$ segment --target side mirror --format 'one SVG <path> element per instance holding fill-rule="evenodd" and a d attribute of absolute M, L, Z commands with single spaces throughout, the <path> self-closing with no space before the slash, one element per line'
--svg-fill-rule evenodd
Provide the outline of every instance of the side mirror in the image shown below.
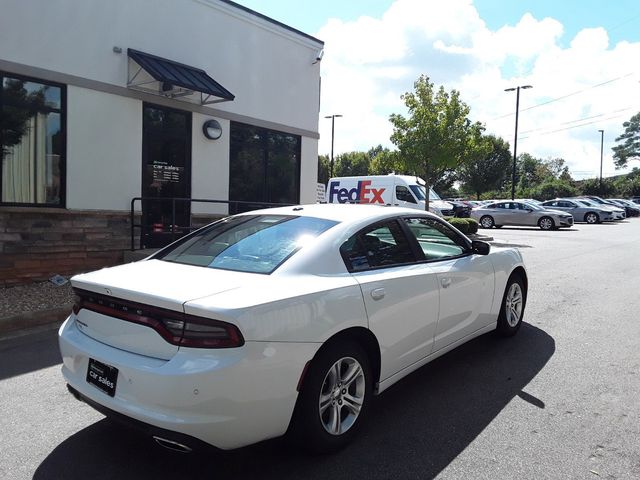
<path fill-rule="evenodd" d="M 472 243 L 472 249 L 473 253 L 481 255 L 488 255 L 490 252 L 490 244 L 486 242 L 478 240 L 473 240 Z"/>

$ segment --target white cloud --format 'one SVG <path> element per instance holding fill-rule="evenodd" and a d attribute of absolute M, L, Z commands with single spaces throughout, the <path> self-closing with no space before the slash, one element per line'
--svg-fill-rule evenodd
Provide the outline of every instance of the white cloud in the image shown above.
<path fill-rule="evenodd" d="M 335 152 L 366 150 L 378 144 L 392 147 L 389 138 L 392 130 L 388 121 L 389 113 L 405 111 L 399 95 L 411 89 L 419 74 L 426 74 L 438 85 L 460 90 L 463 98 L 471 107 L 472 118 L 485 124 L 488 131 L 499 135 L 513 144 L 515 112 L 515 94 L 502 91 L 508 87 L 531 84 L 535 88 L 521 92 L 520 105 L 518 153 L 526 152 L 539 157 L 562 157 L 568 162 L 576 178 L 595 176 L 599 170 L 600 150 L 600 128 L 605 130 L 605 174 L 615 174 L 611 152 L 615 137 L 622 132 L 622 123 L 640 110 L 639 70 L 631 59 L 640 58 L 640 43 L 621 42 L 611 47 L 606 30 L 602 28 L 584 28 L 564 48 L 560 42 L 564 30 L 562 24 L 553 18 L 537 19 L 525 12 L 516 25 L 506 25 L 495 31 L 489 30 L 470 0 L 396 0 L 381 18 L 363 17 L 349 23 L 333 18 L 316 34 L 325 41 L 325 54 L 322 64 L 322 96 L 321 115 L 340 114 L 345 116 L 336 120 Z M 331 140 L 331 121 L 320 118 L 320 153 L 329 153 Z M 565 99 L 534 107 L 539 104 L 566 95 Z"/>

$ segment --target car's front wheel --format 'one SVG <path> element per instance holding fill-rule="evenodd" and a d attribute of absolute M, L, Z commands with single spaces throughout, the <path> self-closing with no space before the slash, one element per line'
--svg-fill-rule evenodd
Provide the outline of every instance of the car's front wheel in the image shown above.
<path fill-rule="evenodd" d="M 596 213 L 592 212 L 590 212 L 585 215 L 585 222 L 589 224 L 593 224 L 600 223 L 600 221 L 599 217 Z"/>
<path fill-rule="evenodd" d="M 492 217 L 487 215 L 481 217 L 479 224 L 484 228 L 491 229 L 494 225 L 494 221 Z"/>
<path fill-rule="evenodd" d="M 363 349 L 355 342 L 348 341 L 330 344 L 324 347 L 313 360 L 304 378 L 302 388 L 294 414 L 291 435 L 298 444 L 313 452 L 324 453 L 336 451 L 347 445 L 357 433 L 366 415 L 373 384 L 369 359 Z"/>
<path fill-rule="evenodd" d="M 542 217 L 538 222 L 538 226 L 543 230 L 552 230 L 555 226 L 555 224 L 552 218 L 548 217 Z"/>
<path fill-rule="evenodd" d="M 514 272 L 509 279 L 506 286 L 500 312 L 498 319 L 496 331 L 503 336 L 510 336 L 515 335 L 521 325 L 525 307 L 527 294 L 522 277 L 518 274 Z"/>

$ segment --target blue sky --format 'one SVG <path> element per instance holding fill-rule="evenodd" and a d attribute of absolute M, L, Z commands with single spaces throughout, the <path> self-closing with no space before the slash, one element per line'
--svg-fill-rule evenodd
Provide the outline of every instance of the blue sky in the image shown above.
<path fill-rule="evenodd" d="M 427 74 L 435 84 L 460 91 L 463 99 L 471 108 L 471 118 L 484 124 L 488 133 L 494 133 L 513 143 L 515 95 L 503 93 L 506 87 L 530 84 L 535 87 L 521 93 L 518 150 L 543 158 L 565 158 L 575 178 L 588 178 L 598 174 L 600 154 L 600 129 L 605 130 L 605 176 L 621 173 L 613 168 L 611 149 L 622 130 L 622 123 L 640 110 L 640 3 L 636 0 L 362 0 L 235 0 L 243 5 L 325 41 L 325 55 L 321 64 L 322 88 L 320 115 L 339 113 L 345 115 L 336 122 L 335 153 L 356 150 L 362 151 L 378 144 L 391 148 L 389 113 L 404 113 L 400 95 L 412 88 L 413 82 L 420 74 Z M 330 151 L 330 123 L 319 119 L 319 154 Z"/>
<path fill-rule="evenodd" d="M 640 1 L 632 0 L 476 0 L 472 2 L 489 28 L 496 29 L 506 24 L 515 24 L 527 11 L 537 18 L 552 17 L 560 21 L 566 29 L 565 37 L 572 38 L 581 28 L 601 26 L 607 30 L 613 43 L 623 40 L 636 41 L 640 40 Z M 320 1 L 298 0 L 235 0 L 241 4 L 311 35 L 318 32 L 329 18 L 339 18 L 345 21 L 354 20 L 361 16 L 381 17 L 394 0 L 324 0 Z"/>

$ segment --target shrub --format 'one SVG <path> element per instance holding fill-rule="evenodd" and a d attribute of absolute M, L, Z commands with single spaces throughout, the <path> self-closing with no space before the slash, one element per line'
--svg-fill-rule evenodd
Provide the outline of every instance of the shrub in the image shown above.
<path fill-rule="evenodd" d="M 460 231 L 465 234 L 472 234 L 477 233 L 478 229 L 478 223 L 476 220 L 469 218 L 449 218 L 448 221 Z"/>
<path fill-rule="evenodd" d="M 469 230 L 468 234 L 473 234 L 477 233 L 479 225 L 478 221 L 472 218 L 466 218 L 468 224 Z"/>

